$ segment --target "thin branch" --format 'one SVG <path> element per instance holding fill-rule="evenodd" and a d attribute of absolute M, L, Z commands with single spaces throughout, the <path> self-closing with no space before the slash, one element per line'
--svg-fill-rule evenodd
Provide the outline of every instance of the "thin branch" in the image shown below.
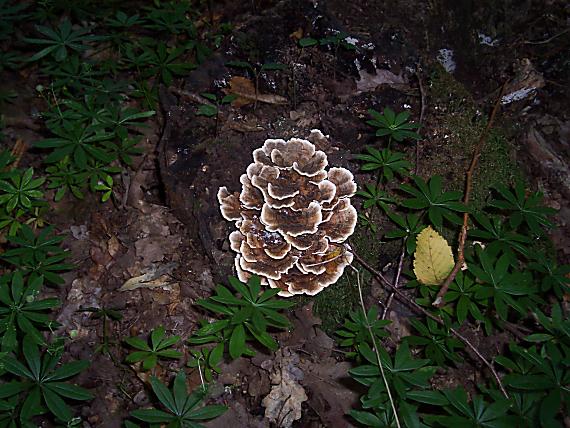
<path fill-rule="evenodd" d="M 404 257 L 405 255 L 407 238 L 403 240 L 403 244 L 401 254 L 400 254 L 398 266 L 394 282 L 394 286 L 399 287 L 399 282 L 402 270 Z M 389 297 L 384 308 L 383 312 L 382 319 L 386 319 L 386 318 L 394 297 L 394 293 L 392 292 Z"/>
<path fill-rule="evenodd" d="M 172 87 L 168 89 L 170 92 L 175 94 L 192 102 L 199 104 L 211 106 L 217 106 L 211 102 L 198 94 L 177 88 Z"/>
<path fill-rule="evenodd" d="M 469 202 L 473 185 L 473 176 L 479 160 L 484 145 L 490 130 L 494 122 L 507 82 L 505 82 L 501 88 L 500 92 L 493 109 L 486 127 L 480 137 L 479 141 L 475 147 L 470 165 L 466 173 L 466 181 L 463 202 L 467 206 Z M 452 270 L 442 285 L 433 303 L 433 306 L 440 307 L 444 305 L 444 297 L 448 290 L 450 285 L 465 262 L 464 251 L 468 231 L 469 213 L 466 211 L 463 216 L 463 223 L 459 237 L 457 261 Z"/>
<path fill-rule="evenodd" d="M 446 328 L 448 327 L 440 317 L 429 312 L 418 304 L 393 284 L 389 282 L 383 274 L 375 269 L 351 248 L 351 251 L 355 258 L 361 265 L 378 279 L 382 283 L 393 292 L 400 301 L 416 311 L 429 318 Z M 471 342 L 454 328 L 449 328 L 450 332 L 472 350 L 475 355 L 488 367 L 496 381 L 500 390 L 507 399 L 509 396 L 503 385 L 501 380 L 492 363 L 487 360 Z"/>
<path fill-rule="evenodd" d="M 363 313 L 366 320 L 367 327 L 375 352 L 378 365 L 380 369 L 381 374 L 388 396 L 394 415 L 397 428 L 401 428 L 400 422 L 398 416 L 397 411 L 391 392 L 384 370 L 380 355 L 374 334 L 367 316 L 366 305 L 365 307 L 360 280 L 360 272 L 351 265 L 349 266 L 356 272 L 357 278 L 357 283 L 359 294 L 360 302 Z"/>
<path fill-rule="evenodd" d="M 531 45 L 537 45 L 546 44 L 559 37 L 569 32 L 570 28 L 568 28 L 546 39 L 538 41 L 531 41 L 527 40 L 523 42 L 524 44 Z"/>
<path fill-rule="evenodd" d="M 427 106 L 426 101 L 426 96 L 425 89 L 423 85 L 422 78 L 420 70 L 421 70 L 421 63 L 418 61 L 416 68 L 416 74 L 418 81 L 420 93 L 420 103 L 421 107 L 420 114 L 419 125 L 423 124 L 424 119 Z M 418 175 L 419 173 L 419 140 L 416 140 L 415 155 L 415 174 Z"/>

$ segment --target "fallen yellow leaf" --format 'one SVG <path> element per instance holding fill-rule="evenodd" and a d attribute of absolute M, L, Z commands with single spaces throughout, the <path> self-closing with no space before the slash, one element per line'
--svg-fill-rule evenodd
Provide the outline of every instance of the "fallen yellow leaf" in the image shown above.
<path fill-rule="evenodd" d="M 417 278 L 422 284 L 429 285 L 440 285 L 447 277 L 453 268 L 454 264 L 454 260 L 451 248 L 445 239 L 428 225 L 417 237 L 416 246 L 416 250 L 414 254 L 414 272 Z"/>

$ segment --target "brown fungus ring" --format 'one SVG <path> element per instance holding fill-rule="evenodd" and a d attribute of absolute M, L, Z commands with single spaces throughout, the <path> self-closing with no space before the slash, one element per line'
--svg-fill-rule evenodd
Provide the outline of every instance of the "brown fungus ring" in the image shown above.
<path fill-rule="evenodd" d="M 294 138 L 287 141 L 279 139 L 268 139 L 261 148 L 254 150 L 253 157 L 254 161 L 240 178 L 241 192 L 230 193 L 226 187 L 220 187 L 217 195 L 222 215 L 226 220 L 235 221 L 236 229 L 229 237 L 231 249 L 236 252 L 235 266 L 239 279 L 244 282 L 255 274 L 261 277 L 263 283 L 281 289 L 279 295 L 286 296 L 305 294 L 314 295 L 338 280 L 354 257 L 342 243 L 355 231 L 357 213 L 350 200 L 356 191 L 356 185 L 352 173 L 344 168 L 332 167 L 327 172 L 328 160 L 326 154 L 316 149 L 312 141 L 322 141 L 327 139 L 319 130 L 313 130 L 307 140 Z"/>

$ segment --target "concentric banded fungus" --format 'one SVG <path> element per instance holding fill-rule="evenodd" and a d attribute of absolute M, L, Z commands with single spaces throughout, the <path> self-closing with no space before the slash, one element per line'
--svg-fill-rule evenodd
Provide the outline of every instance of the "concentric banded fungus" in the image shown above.
<path fill-rule="evenodd" d="M 352 262 L 353 256 L 342 243 L 353 233 L 357 219 L 357 213 L 350 200 L 357 190 L 352 173 L 346 169 L 334 167 L 327 171 L 328 161 L 325 153 L 316 149 L 313 143 L 326 144 L 326 138 L 319 130 L 312 130 L 308 140 L 293 138 L 287 141 L 279 139 L 268 139 L 261 148 L 254 150 L 253 157 L 254 161 L 240 178 L 241 192 L 230 193 L 226 187 L 221 187 L 217 194 L 223 218 L 235 222 L 237 229 L 229 237 L 231 249 L 236 252 L 235 265 L 239 279 L 245 282 L 253 273 L 261 276 L 263 283 L 275 288 L 281 288 L 280 295 L 285 296 L 304 293 L 314 295 L 338 280 L 346 267 Z"/>

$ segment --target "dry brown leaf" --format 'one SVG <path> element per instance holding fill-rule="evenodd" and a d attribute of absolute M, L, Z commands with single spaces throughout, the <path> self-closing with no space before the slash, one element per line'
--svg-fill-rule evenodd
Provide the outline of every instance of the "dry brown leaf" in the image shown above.
<path fill-rule="evenodd" d="M 110 256 L 114 258 L 119 253 L 121 246 L 121 244 L 117 237 L 113 235 L 107 242 L 107 250 Z"/>
<path fill-rule="evenodd" d="M 158 265 L 154 264 L 147 269 L 147 272 L 129 279 L 120 287 L 118 291 L 131 291 L 140 288 L 145 288 L 149 289 L 161 287 L 172 287 L 177 282 L 173 282 L 171 274 L 178 265 L 177 263 L 168 263 L 163 265 Z"/>
<path fill-rule="evenodd" d="M 300 40 L 303 36 L 304 33 L 302 28 L 300 26 L 298 29 L 290 34 L 289 37 L 296 40 Z"/>
<path fill-rule="evenodd" d="M 387 70 L 379 69 L 373 75 L 364 70 L 360 70 L 360 79 L 356 83 L 358 95 L 359 93 L 374 91 L 377 87 L 382 85 L 397 86 L 406 85 L 406 80 L 401 74 L 397 75 Z"/>
<path fill-rule="evenodd" d="M 11 170 L 12 170 L 18 167 L 20 161 L 23 155 L 27 150 L 27 144 L 21 139 L 17 139 L 15 144 L 11 151 L 12 156 L 16 159 L 12 162 L 9 168 Z"/>
<path fill-rule="evenodd" d="M 239 76 L 235 76 L 230 79 L 229 83 L 229 87 L 223 91 L 227 94 L 234 94 L 239 96 L 232 102 L 232 106 L 239 108 L 246 105 L 253 103 L 255 100 L 255 87 L 253 82 L 249 79 L 245 77 Z M 253 98 L 250 96 L 246 97 L 242 96 L 242 94 L 253 94 Z"/>
<path fill-rule="evenodd" d="M 250 79 L 240 76 L 233 76 L 229 83 L 229 87 L 223 91 L 228 94 L 233 94 L 239 96 L 232 103 L 233 106 L 238 108 L 256 101 L 255 84 Z M 257 93 L 257 101 L 270 104 L 287 104 L 288 100 L 282 96 L 271 94 L 267 94 Z"/>
<path fill-rule="evenodd" d="M 296 420 L 300 419 L 302 415 L 302 403 L 308 399 L 305 390 L 298 382 L 303 379 L 303 373 L 299 368 L 299 356 L 289 348 L 284 348 L 277 351 L 271 375 L 271 381 L 273 385 L 270 393 L 263 399 L 262 404 L 265 408 L 265 418 L 274 423 L 280 428 L 290 428 Z"/>

